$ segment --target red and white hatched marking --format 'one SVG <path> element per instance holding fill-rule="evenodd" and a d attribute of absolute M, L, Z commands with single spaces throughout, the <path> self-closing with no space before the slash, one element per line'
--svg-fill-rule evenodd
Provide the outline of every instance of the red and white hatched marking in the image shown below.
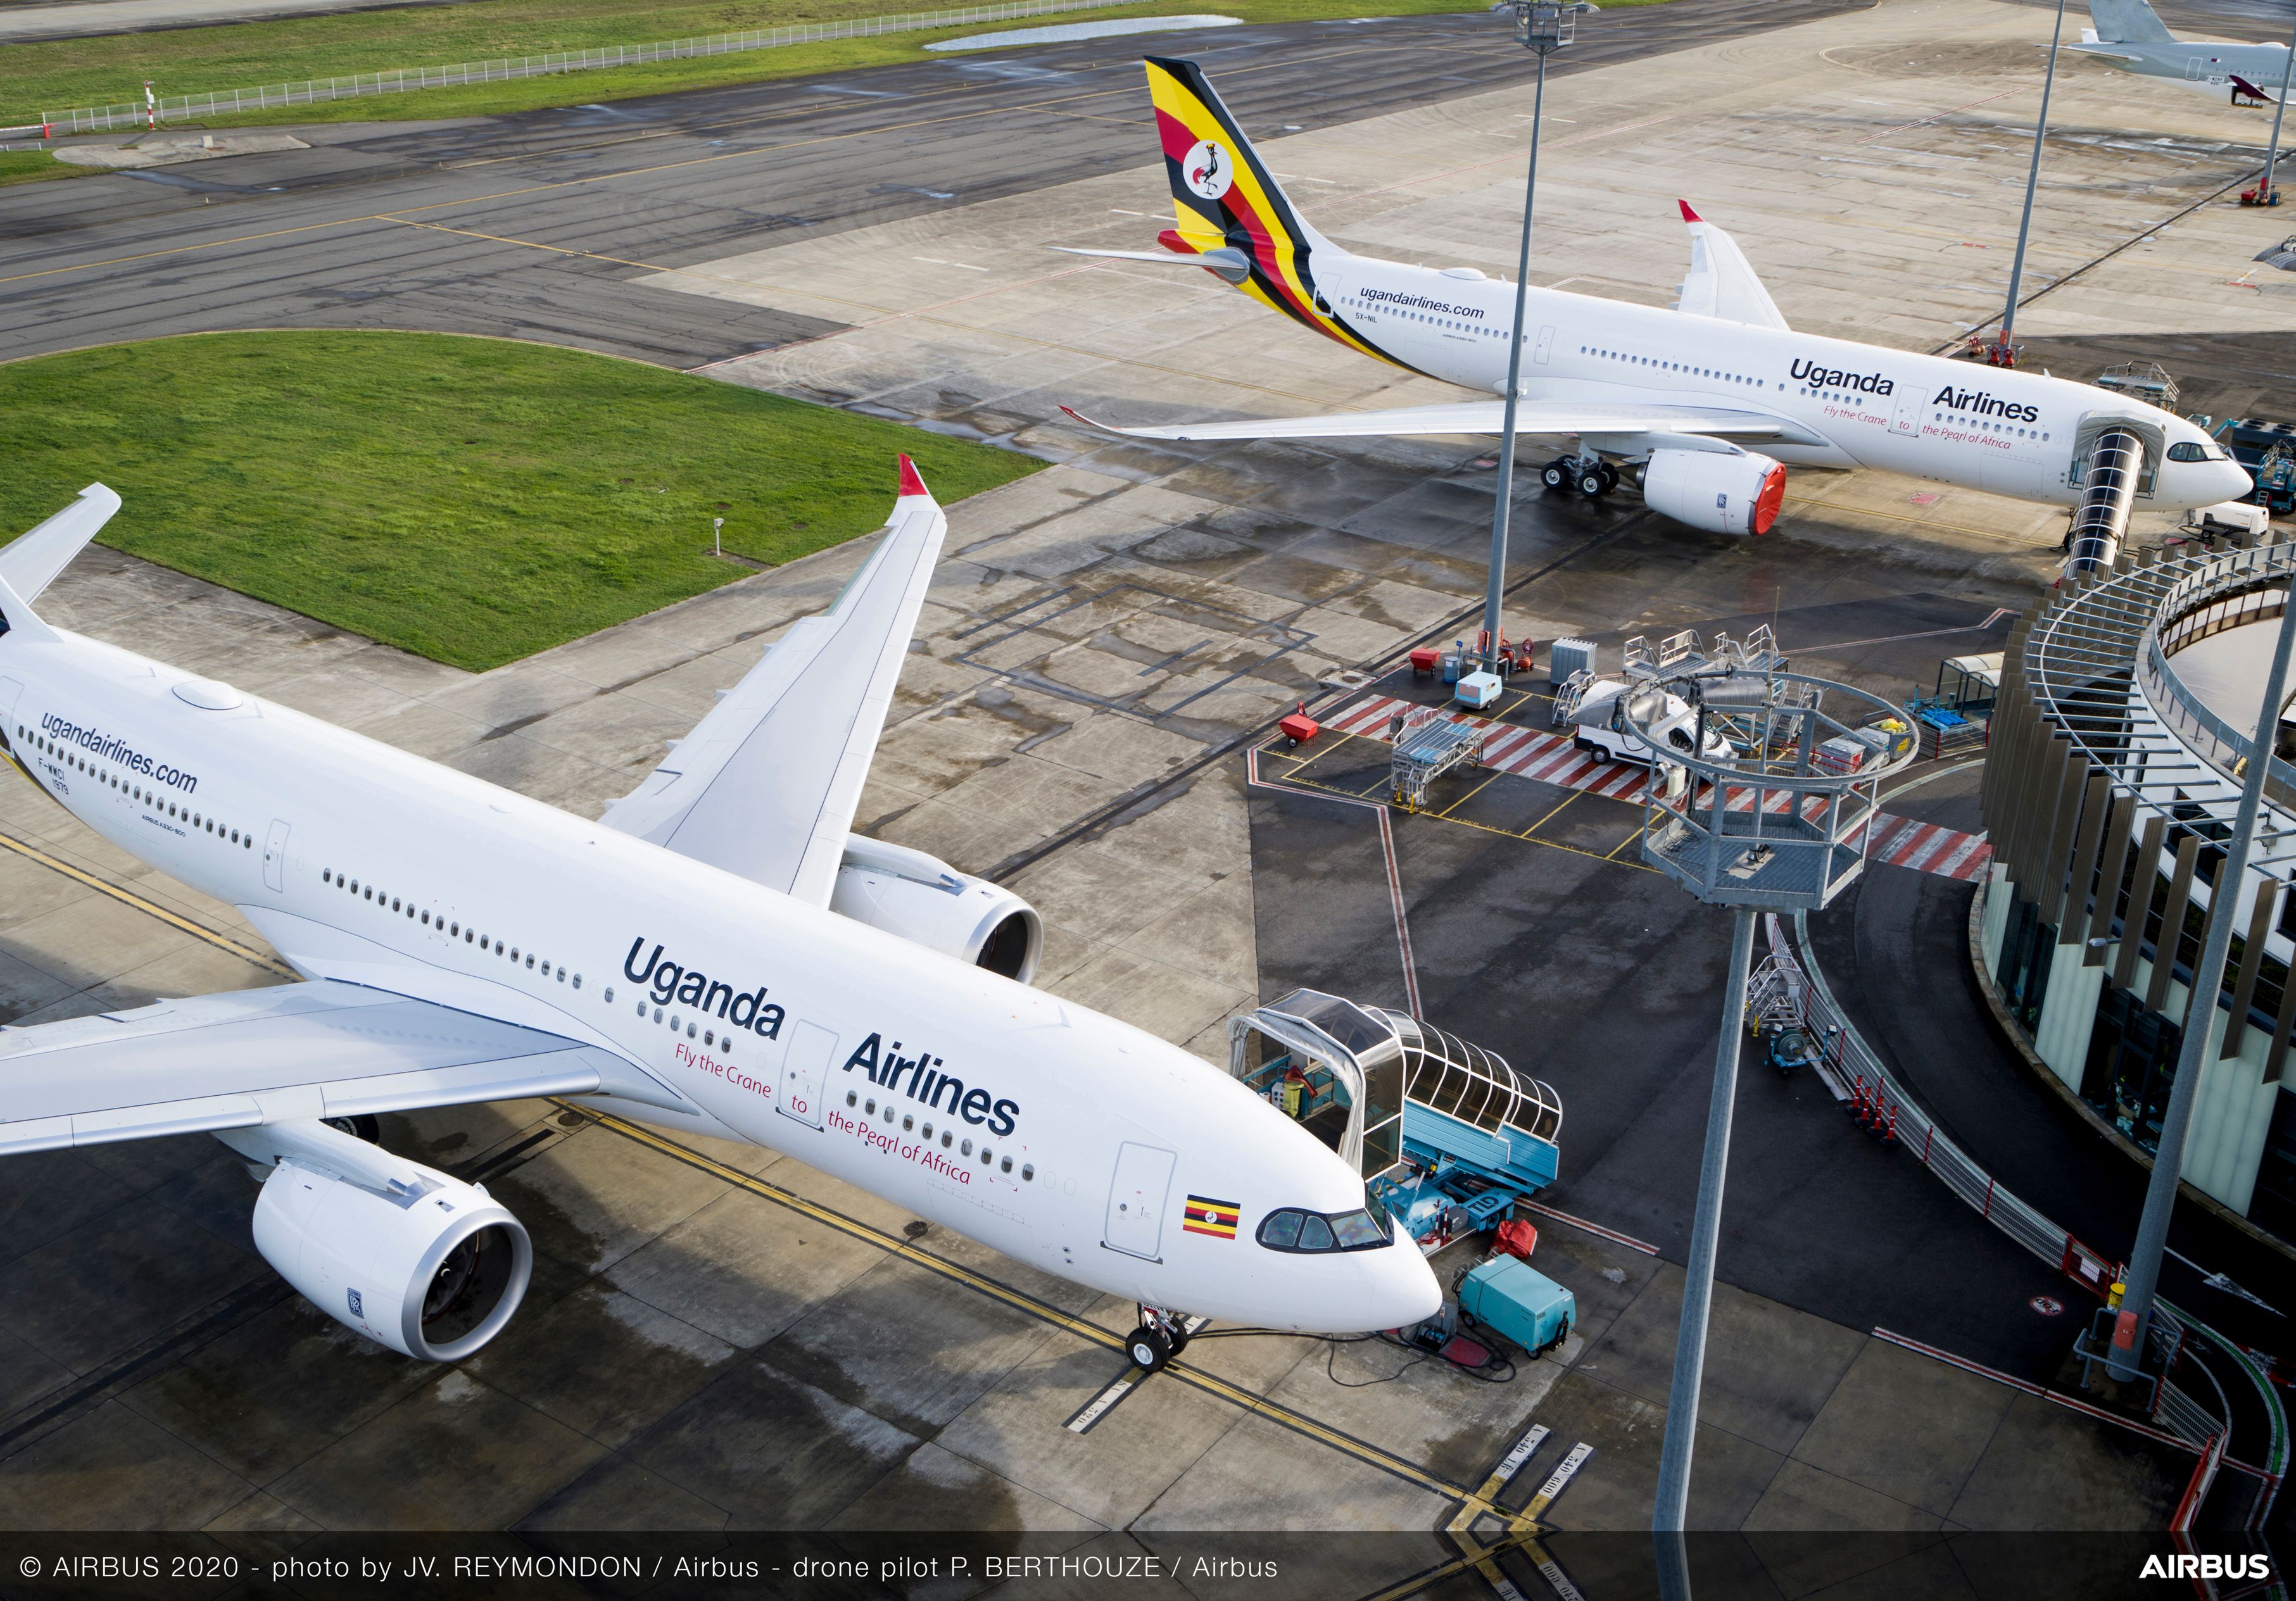
<path fill-rule="evenodd" d="M 1593 762 L 1564 735 L 1516 724 L 1494 724 L 1485 744 L 1483 767 L 1636 805 L 1644 800 L 1645 769 L 1633 764 Z M 1980 877 L 1990 858 L 1990 847 L 1981 837 L 1886 813 L 1877 814 L 1868 849 L 1869 860 L 1971 882 Z M 1323 721 L 1324 730 L 1383 740 L 1394 714 L 1423 709 L 1414 703 L 1374 695 Z M 1730 802 L 1732 809 L 1742 809 L 1753 800 L 1751 789 Z M 1447 710 L 1437 714 L 1463 723 L 1478 721 Z M 1783 794 L 1772 796 L 1773 805 L 1783 805 Z"/>

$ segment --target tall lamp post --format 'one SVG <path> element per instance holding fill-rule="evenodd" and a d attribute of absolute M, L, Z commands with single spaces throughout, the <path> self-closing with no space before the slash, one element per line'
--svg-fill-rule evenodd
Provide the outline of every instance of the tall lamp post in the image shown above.
<path fill-rule="evenodd" d="M 1989 363 L 2013 368 L 2016 360 L 2013 341 L 2013 329 L 2034 205 L 2065 7 L 2063 0 L 2059 0 L 2045 78 L 2044 91 L 2035 133 L 2028 181 L 1999 339 L 1988 356 Z"/>
<path fill-rule="evenodd" d="M 2296 37 L 2292 37 L 2291 53 L 2284 69 L 2276 102 L 2274 123 L 2264 168 L 2255 195 L 2254 203 L 2260 206 L 2270 206 L 2278 204 L 2274 184 L 2275 171 L 2287 98 L 2292 82 L 2296 82 Z"/>
<path fill-rule="evenodd" d="M 1684 1283 L 1684 1294 L 1652 1522 L 1660 1595 L 1667 1601 L 1691 1601 L 1689 1570 L 1684 1540 L 1741 1046 L 1746 1033 L 1747 989 L 1756 915 L 1762 912 L 1804 914 L 1827 906 L 1862 873 L 1880 786 L 1917 755 L 1914 737 L 1899 733 L 1850 771 L 1819 764 L 1841 740 L 1896 710 L 1890 702 L 1846 685 L 1788 673 L 1743 655 L 1669 680 L 1629 665 L 1630 690 L 1620 700 L 1628 731 L 1651 749 L 1667 752 L 1646 787 L 1642 858 L 1706 903 L 1733 910 L 1732 944 Z M 1644 723 L 1684 702 L 1698 709 L 1689 750 Z"/>
<path fill-rule="evenodd" d="M 1517 276 L 1484 620 L 1483 666 L 1496 674 L 1500 643 L 1500 616 L 1505 580 L 1516 440 L 1516 425 L 1527 305 L 1527 284 L 1547 57 L 1572 41 L 1577 13 L 1596 9 L 1582 0 L 1513 0 L 1517 41 L 1538 55 L 1538 69 L 1530 150 Z"/>

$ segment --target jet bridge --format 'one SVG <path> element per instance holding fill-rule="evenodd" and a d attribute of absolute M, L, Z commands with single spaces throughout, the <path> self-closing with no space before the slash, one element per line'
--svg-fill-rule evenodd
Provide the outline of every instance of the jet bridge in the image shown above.
<path fill-rule="evenodd" d="M 1560 1100 L 1550 1085 L 1518 1074 L 1499 1056 L 1400 1012 L 1303 988 L 1230 1022 L 1231 1073 L 1256 1092 L 1285 1106 L 1287 1081 L 1293 1085 L 1299 1120 L 1363 1174 L 1367 1185 L 1423 1241 L 1432 1231 L 1447 1240 L 1461 1223 L 1488 1227 L 1514 1201 L 1554 1181 L 1559 1164 Z"/>

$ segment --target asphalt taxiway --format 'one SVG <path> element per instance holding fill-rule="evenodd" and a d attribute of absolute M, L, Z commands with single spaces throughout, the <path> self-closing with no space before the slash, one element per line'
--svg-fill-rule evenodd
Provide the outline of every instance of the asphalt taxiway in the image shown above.
<path fill-rule="evenodd" d="M 433 125 L 324 125 L 301 131 L 312 150 L 0 191 L 0 359 L 102 342 L 226 328 L 296 327 L 417 328 L 523 337 L 687 367 L 832 331 L 835 320 L 746 311 L 627 284 L 638 273 L 871 225 L 911 221 L 1095 173 L 1145 165 L 1154 153 L 1134 44 L 1107 40 Z M 1470 15 L 1258 26 L 1158 36 L 1157 51 L 1196 56 L 1249 94 L 1254 135 L 1345 122 L 1527 79 L 1530 58 L 1507 40 L 1504 21 Z M 1849 8 L 1838 0 L 1674 0 L 1668 5 L 1620 12 L 1555 66 L 1564 75 Z"/>

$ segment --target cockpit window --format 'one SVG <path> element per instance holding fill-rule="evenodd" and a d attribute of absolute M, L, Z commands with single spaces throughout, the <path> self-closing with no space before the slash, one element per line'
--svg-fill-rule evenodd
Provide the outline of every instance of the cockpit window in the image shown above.
<path fill-rule="evenodd" d="M 2173 462 L 2190 462 L 2226 459 L 2222 453 L 2203 443 L 2186 441 L 2170 445 L 2166 453 L 2169 460 Z"/>
<path fill-rule="evenodd" d="M 1258 1230 L 1259 1242 L 1265 1247 L 1281 1252 L 1313 1254 L 1378 1248 L 1392 1243 L 1393 1228 L 1390 1215 L 1367 1195 L 1365 1209 L 1338 1214 L 1322 1214 L 1284 1208 L 1268 1214 Z"/>

